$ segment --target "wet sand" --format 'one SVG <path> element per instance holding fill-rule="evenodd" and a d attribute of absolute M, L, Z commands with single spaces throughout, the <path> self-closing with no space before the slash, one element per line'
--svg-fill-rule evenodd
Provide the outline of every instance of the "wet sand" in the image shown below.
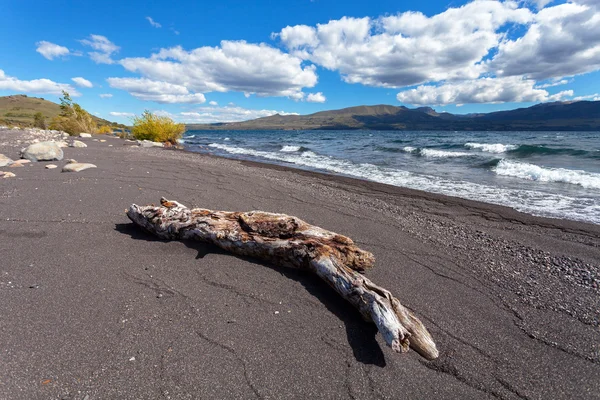
<path fill-rule="evenodd" d="M 46 171 L 43 163 L 1 169 L 18 175 L 0 182 L 0 399 L 266 398 L 271 399 L 322 398 L 334 399 L 461 398 L 600 398 L 600 225 L 532 217 L 507 208 L 352 179 L 170 150 L 134 147 L 121 139 L 102 136 L 104 143 L 83 139 L 88 148 L 64 148 L 65 158 L 95 164 L 98 168 L 75 173 L 61 173 L 65 161 L 52 162 L 60 168 Z M 367 323 L 329 287 L 310 274 L 229 255 L 213 247 L 195 243 L 159 241 L 133 226 L 123 212 L 129 205 L 157 203 L 162 195 L 190 206 L 241 211 L 254 209 L 295 215 L 308 222 L 348 236 L 376 257 L 376 266 L 366 276 L 390 290 L 426 324 L 438 346 L 440 357 L 430 363 L 414 352 L 398 355 L 386 346 L 374 326 Z M 0 131 L 0 153 L 16 159 L 20 146 L 13 140 L 18 133 Z"/>

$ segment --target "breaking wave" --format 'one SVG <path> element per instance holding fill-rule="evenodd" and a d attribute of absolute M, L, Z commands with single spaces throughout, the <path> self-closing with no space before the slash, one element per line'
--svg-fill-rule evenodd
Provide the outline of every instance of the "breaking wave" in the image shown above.
<path fill-rule="evenodd" d="M 573 170 L 561 168 L 553 168 L 543 167 L 532 164 L 506 160 L 500 160 L 494 170 L 497 175 L 510 176 L 534 181 L 545 182 L 553 182 L 573 184 L 581 186 L 585 188 L 600 189 L 600 174 L 587 172 L 582 170 Z"/>
<path fill-rule="evenodd" d="M 368 163 L 355 163 L 351 161 L 317 154 L 311 151 L 297 152 L 272 152 L 215 143 L 211 143 L 210 148 L 234 155 L 255 157 L 259 159 L 293 164 L 298 166 L 345 175 L 392 185 L 507 206 L 530 214 L 600 223 L 600 204 L 591 198 L 576 198 L 564 195 L 547 193 L 534 190 L 503 188 L 458 180 L 454 180 L 379 166 Z M 588 187 L 600 187 L 600 174 L 583 173 L 581 182 L 587 181 Z M 497 174 L 503 174 L 503 171 L 510 171 L 510 162 L 501 159 L 495 169 Z M 577 181 L 576 174 L 571 179 L 571 183 Z"/>
<path fill-rule="evenodd" d="M 480 150 L 484 152 L 495 153 L 495 154 L 504 153 L 510 150 L 515 150 L 520 146 L 509 144 L 501 144 L 499 143 L 495 144 L 475 143 L 469 142 L 471 143 L 465 143 L 464 147 L 472 149 Z"/>

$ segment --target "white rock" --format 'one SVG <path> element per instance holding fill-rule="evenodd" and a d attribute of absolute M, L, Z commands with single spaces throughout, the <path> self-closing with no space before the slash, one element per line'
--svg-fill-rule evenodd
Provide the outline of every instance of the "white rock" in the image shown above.
<path fill-rule="evenodd" d="M 164 147 L 163 143 L 159 142 L 155 142 L 147 140 L 138 140 L 137 143 L 139 146 L 144 147 Z"/>
<path fill-rule="evenodd" d="M 78 172 L 91 168 L 97 168 L 97 166 L 93 164 L 87 163 L 72 163 L 65 165 L 62 170 L 62 172 Z"/>
<path fill-rule="evenodd" d="M 63 141 L 59 141 L 58 143 L 57 141 L 57 145 L 62 148 L 69 147 L 69 144 L 67 142 Z"/>
<path fill-rule="evenodd" d="M 62 150 L 56 142 L 39 142 L 41 143 L 36 143 L 29 146 L 22 151 L 21 157 L 27 159 L 31 161 L 51 161 L 55 160 L 59 161 L 62 160 L 64 155 Z"/>
<path fill-rule="evenodd" d="M 89 133 L 81 133 L 80 132 L 79 137 L 84 138 L 90 138 L 93 136 Z"/>
<path fill-rule="evenodd" d="M 73 140 L 73 142 L 68 146 L 72 147 L 83 148 L 87 147 L 87 144 L 78 140 Z"/>
<path fill-rule="evenodd" d="M 49 164 L 44 167 L 47 169 L 53 169 L 57 168 L 57 165 L 51 164 Z"/>
<path fill-rule="evenodd" d="M 17 176 L 14 173 L 10 172 L 5 172 L 2 174 L 2 178 L 9 178 Z"/>
<path fill-rule="evenodd" d="M 13 161 L 13 160 L 6 156 L 2 154 L 0 154 L 0 167 L 4 167 L 11 164 Z"/>

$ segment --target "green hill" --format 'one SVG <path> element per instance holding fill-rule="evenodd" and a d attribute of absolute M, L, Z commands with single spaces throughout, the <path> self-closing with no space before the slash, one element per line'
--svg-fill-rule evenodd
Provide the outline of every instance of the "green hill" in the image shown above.
<path fill-rule="evenodd" d="M 33 126 L 34 114 L 41 112 L 48 124 L 53 117 L 60 113 L 60 105 L 42 98 L 31 97 L 24 95 L 12 95 L 0 97 L 0 125 L 15 126 Z M 92 117 L 99 126 L 106 125 L 116 128 L 125 128 L 125 125 L 109 121 L 92 115 Z"/>

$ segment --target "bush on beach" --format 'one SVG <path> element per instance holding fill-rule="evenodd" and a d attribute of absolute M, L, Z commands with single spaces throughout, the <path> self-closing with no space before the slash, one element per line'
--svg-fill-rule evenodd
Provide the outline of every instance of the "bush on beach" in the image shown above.
<path fill-rule="evenodd" d="M 157 142 L 167 142 L 172 144 L 176 144 L 178 139 L 182 137 L 185 130 L 184 124 L 174 122 L 171 118 L 164 116 L 158 116 L 147 110 L 142 113 L 141 117 L 136 115 L 133 119 L 133 127 L 131 132 L 134 137 L 139 140 L 149 140 Z"/>
<path fill-rule="evenodd" d="M 89 113 L 82 108 L 79 104 L 73 102 L 68 92 L 63 91 L 63 97 L 60 99 L 61 103 L 60 105 L 61 111 L 59 115 L 53 118 L 50 124 L 50 129 L 61 130 L 70 134 L 73 135 L 81 133 L 95 133 L 97 130 L 97 125 Z"/>
<path fill-rule="evenodd" d="M 111 134 L 113 131 L 114 130 L 110 127 L 106 125 L 104 125 L 99 128 L 97 133 L 100 134 Z"/>

